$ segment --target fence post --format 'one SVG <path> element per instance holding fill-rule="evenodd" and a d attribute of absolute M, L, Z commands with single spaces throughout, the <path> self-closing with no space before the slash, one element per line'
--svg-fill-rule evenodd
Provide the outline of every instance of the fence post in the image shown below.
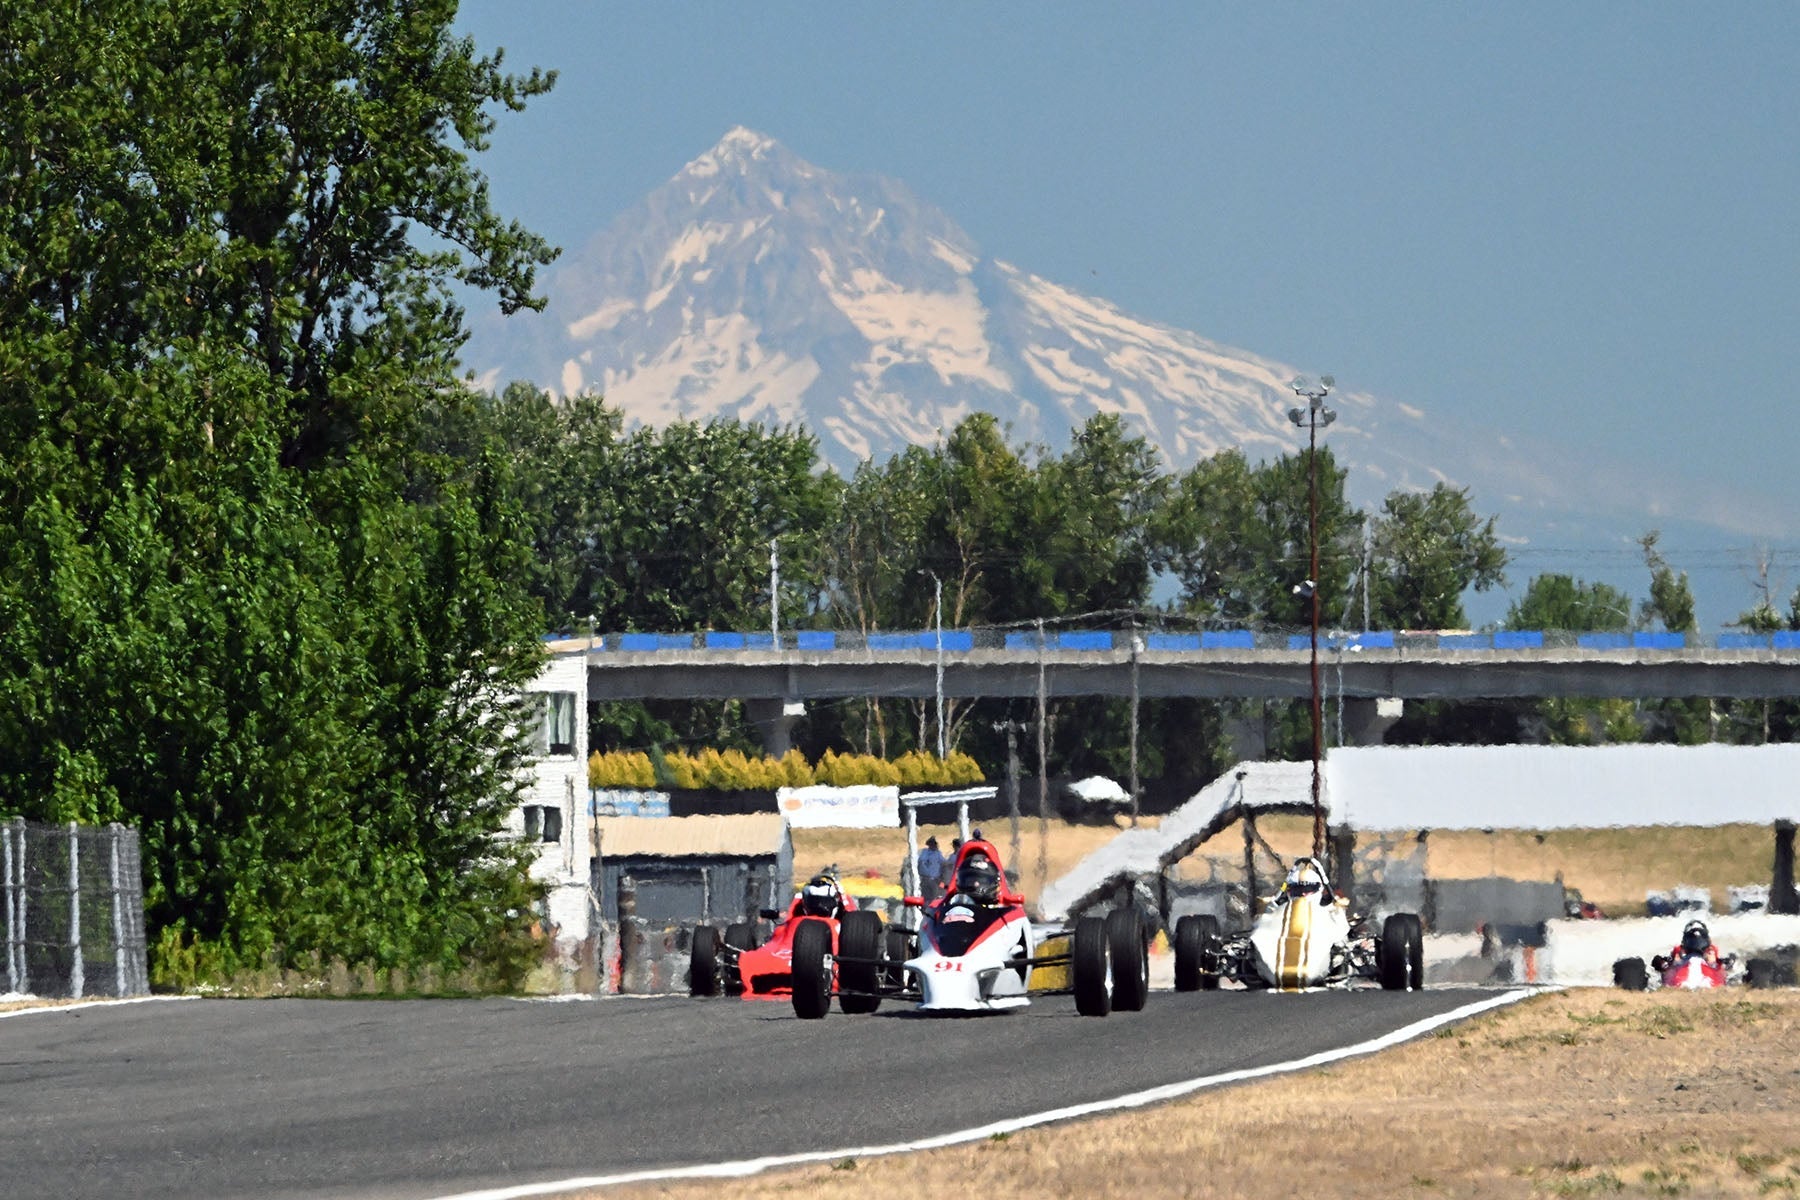
<path fill-rule="evenodd" d="M 18 982 L 19 972 L 19 955 L 16 937 L 12 823 L 0 827 L 0 859 L 3 859 L 4 874 L 3 893 L 7 962 L 7 991 L 23 991 Z"/>
<path fill-rule="evenodd" d="M 69 848 L 70 928 L 72 955 L 70 978 L 71 998 L 80 999 L 84 994 L 84 971 L 81 942 L 80 905 L 79 850 L 78 825 L 72 821 L 68 824 Z"/>
<path fill-rule="evenodd" d="M 15 950 L 17 958 L 17 969 L 12 983 L 16 991 L 29 995 L 29 957 L 26 942 L 28 915 L 28 897 L 25 883 L 28 840 L 24 818 L 16 818 L 11 824 L 17 851 L 14 866 L 14 877 L 16 884 L 13 889 L 15 897 L 14 911 L 15 927 L 9 934 L 9 943 Z"/>
<path fill-rule="evenodd" d="M 120 864 L 119 839 L 123 831 L 121 826 L 115 822 L 107 826 L 110 864 L 110 891 L 115 971 L 115 994 L 120 998 L 128 996 L 126 974 L 126 938 L 120 889 Z"/>

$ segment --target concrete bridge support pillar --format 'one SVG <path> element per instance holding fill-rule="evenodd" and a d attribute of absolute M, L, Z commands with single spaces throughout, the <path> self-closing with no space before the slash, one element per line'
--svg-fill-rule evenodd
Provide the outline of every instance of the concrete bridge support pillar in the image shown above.
<path fill-rule="evenodd" d="M 1382 744 L 1386 733 L 1403 716 L 1404 702 L 1398 698 L 1357 698 L 1344 699 L 1343 724 L 1346 744 L 1356 746 L 1377 746 Z"/>
<path fill-rule="evenodd" d="M 745 700 L 745 711 L 748 718 L 759 729 L 765 753 L 776 758 L 784 756 L 792 747 L 792 732 L 795 725 L 805 714 L 804 704 L 799 701 L 766 698 Z"/>
<path fill-rule="evenodd" d="M 1267 757 L 1270 737 L 1270 724 L 1266 704 L 1253 703 L 1245 706 L 1246 711 L 1225 717 L 1225 734 L 1233 760 L 1242 762 L 1261 761 Z"/>

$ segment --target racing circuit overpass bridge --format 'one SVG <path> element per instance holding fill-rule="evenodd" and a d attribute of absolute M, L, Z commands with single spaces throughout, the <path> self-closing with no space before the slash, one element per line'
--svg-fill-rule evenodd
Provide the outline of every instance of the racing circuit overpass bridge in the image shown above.
<path fill-rule="evenodd" d="M 862 697 L 915 698 L 1052 698 L 1084 696 L 1305 699 L 1312 693 L 1310 636 L 1231 630 L 1185 633 L 1076 630 L 1029 632 L 983 629 L 862 634 L 826 631 L 772 633 L 620 634 L 548 642 L 554 653 L 587 651 L 589 700 L 738 699 L 750 704 L 754 720 L 777 722 L 806 701 Z M 1800 696 L 1800 633 L 1722 634 L 1710 644 L 1670 633 L 1320 633 L 1320 685 L 1324 695 L 1373 712 L 1377 700 L 1550 697 L 1758 699 Z"/>

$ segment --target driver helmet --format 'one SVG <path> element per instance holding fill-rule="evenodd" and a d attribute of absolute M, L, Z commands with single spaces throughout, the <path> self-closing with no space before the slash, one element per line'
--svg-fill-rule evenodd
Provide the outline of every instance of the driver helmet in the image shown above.
<path fill-rule="evenodd" d="M 806 916 L 829 917 L 836 915 L 840 904 L 837 882 L 826 873 L 813 876 L 801 891 L 801 909 Z"/>
<path fill-rule="evenodd" d="M 965 893 L 984 904 L 994 903 L 997 898 L 999 889 L 999 870 L 992 860 L 984 853 L 976 852 L 967 856 L 959 867 L 956 876 L 956 888 L 958 892 Z"/>
<path fill-rule="evenodd" d="M 1316 860 L 1308 857 L 1297 860 L 1289 873 L 1285 887 L 1286 892 L 1290 895 L 1303 896 L 1314 895 L 1322 889 L 1325 875 Z"/>
<path fill-rule="evenodd" d="M 1682 952 L 1689 954 L 1702 954 L 1710 944 L 1709 932 L 1705 923 L 1699 920 L 1691 920 L 1685 925 L 1681 939 Z"/>

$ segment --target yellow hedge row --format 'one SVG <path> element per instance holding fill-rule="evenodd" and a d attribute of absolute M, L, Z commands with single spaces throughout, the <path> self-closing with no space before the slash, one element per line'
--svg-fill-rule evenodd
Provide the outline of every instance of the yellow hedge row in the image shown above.
<path fill-rule="evenodd" d="M 773 790 L 783 786 L 880 784 L 902 786 L 975 784 L 985 779 L 979 765 L 968 755 L 955 750 L 944 760 L 917 750 L 891 761 L 867 755 L 826 753 L 813 765 L 795 748 L 779 759 L 766 756 L 751 758 L 735 748 L 723 752 L 710 748 L 693 755 L 678 750 L 663 755 L 667 786 L 690 789 L 741 790 Z M 660 785 L 651 756 L 642 752 L 609 751 L 590 754 L 588 768 L 589 786 L 599 788 L 653 788 Z"/>

